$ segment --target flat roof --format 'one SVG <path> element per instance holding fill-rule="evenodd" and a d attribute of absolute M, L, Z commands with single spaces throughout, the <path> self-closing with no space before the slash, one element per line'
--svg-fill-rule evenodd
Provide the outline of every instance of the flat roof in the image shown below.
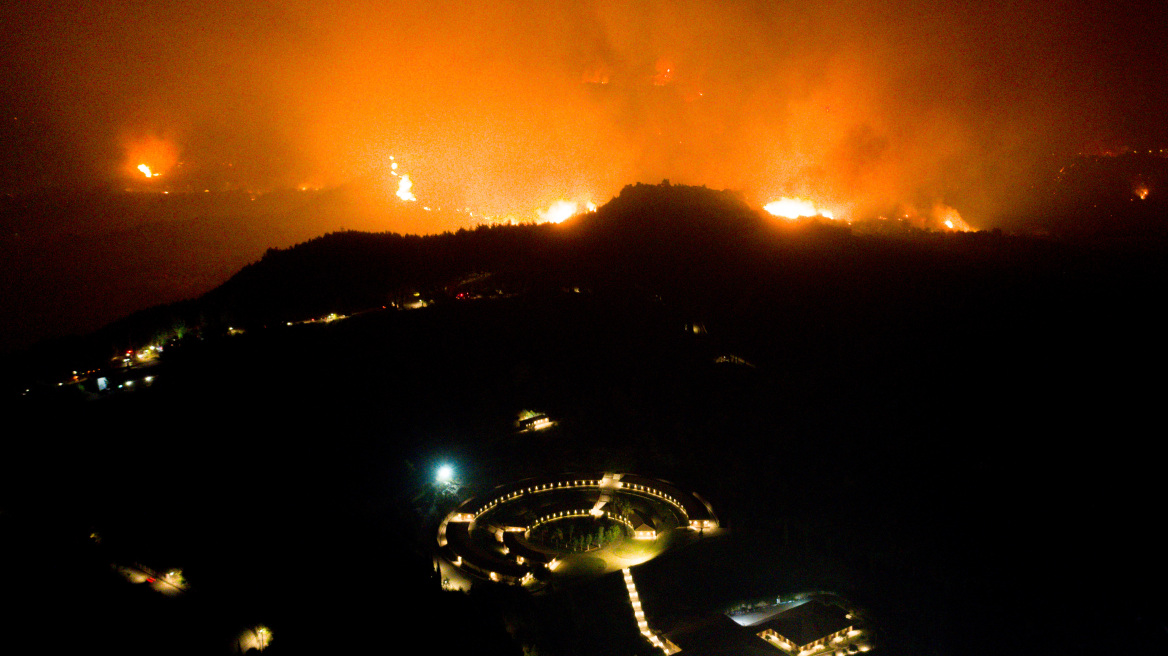
<path fill-rule="evenodd" d="M 717 614 L 704 617 L 696 621 L 688 622 L 665 634 L 665 637 L 678 646 L 681 654 L 692 656 L 783 656 L 783 653 L 753 633 L 741 627 L 724 615 Z"/>
<path fill-rule="evenodd" d="M 799 605 L 805 604 L 809 600 L 804 599 L 799 600 L 769 605 L 746 612 L 733 613 L 728 615 L 732 620 L 741 626 L 749 627 L 766 621 Z"/>
<path fill-rule="evenodd" d="M 813 599 L 788 609 L 767 620 L 751 625 L 750 630 L 757 633 L 770 629 L 794 642 L 798 646 L 805 645 L 855 625 L 856 621 L 846 618 L 847 612 L 842 608 Z"/>

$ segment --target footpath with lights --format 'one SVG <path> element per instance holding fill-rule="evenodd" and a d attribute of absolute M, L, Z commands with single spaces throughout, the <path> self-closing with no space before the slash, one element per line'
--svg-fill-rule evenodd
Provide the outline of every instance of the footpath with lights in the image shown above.
<path fill-rule="evenodd" d="M 629 597 L 639 631 L 652 644 L 663 651 L 667 656 L 680 651 L 679 647 L 661 636 L 658 632 L 651 629 L 646 618 L 630 569 L 625 567 L 622 572 Z"/>

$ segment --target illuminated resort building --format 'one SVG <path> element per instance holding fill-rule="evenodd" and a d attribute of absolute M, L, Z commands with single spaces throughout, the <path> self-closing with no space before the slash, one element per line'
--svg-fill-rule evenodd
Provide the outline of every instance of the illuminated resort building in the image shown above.
<path fill-rule="evenodd" d="M 627 517 L 629 520 L 633 529 L 633 535 L 634 539 L 645 540 L 651 540 L 656 539 L 657 534 L 655 526 L 649 521 L 644 520 L 640 515 L 635 512 L 630 512 Z"/>
<path fill-rule="evenodd" d="M 520 432 L 544 430 L 555 425 L 555 423 L 547 414 L 531 411 L 525 411 L 521 413 L 517 423 Z"/>
<path fill-rule="evenodd" d="M 667 533 L 677 531 L 702 533 L 719 528 L 718 521 L 709 504 L 695 494 L 686 492 L 665 481 L 631 474 L 594 472 L 533 478 L 496 488 L 488 496 L 466 500 L 442 521 L 438 530 L 438 566 L 470 581 L 481 580 L 524 585 L 547 579 L 561 565 L 582 549 L 551 546 L 532 537 L 533 530 L 565 520 L 604 520 L 614 533 L 618 531 L 644 545 L 637 560 L 627 558 L 613 566 L 618 569 L 644 562 L 660 552 L 652 547 Z"/>
<path fill-rule="evenodd" d="M 709 616 L 685 624 L 668 632 L 665 638 L 679 646 L 681 653 L 695 656 L 730 653 L 758 656 L 844 656 L 869 652 L 872 648 L 870 632 L 866 630 L 853 612 L 844 608 L 842 599 L 834 595 L 811 595 L 804 598 L 783 603 L 767 604 L 731 614 Z"/>
<path fill-rule="evenodd" d="M 788 653 L 807 656 L 813 654 L 835 654 L 839 656 L 851 653 L 868 652 L 869 646 L 862 630 L 858 628 L 851 614 L 838 606 L 815 600 L 809 600 L 783 609 L 771 617 L 749 626 L 762 639 Z"/>

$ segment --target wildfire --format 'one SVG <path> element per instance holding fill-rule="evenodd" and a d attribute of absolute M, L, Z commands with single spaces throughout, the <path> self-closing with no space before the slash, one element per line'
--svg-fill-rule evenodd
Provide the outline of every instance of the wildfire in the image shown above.
<path fill-rule="evenodd" d="M 1134 186 L 1133 191 L 1137 197 L 1142 200 L 1146 199 L 1150 191 L 1149 187 L 1145 184 L 1140 183 Z"/>
<path fill-rule="evenodd" d="M 932 213 L 937 220 L 949 230 L 964 232 L 973 230 L 962 218 L 957 210 L 942 203 L 938 203 L 934 205 Z"/>
<path fill-rule="evenodd" d="M 813 202 L 795 198 L 782 197 L 780 200 L 767 204 L 764 208 L 767 212 L 773 215 L 793 220 L 803 217 L 820 216 L 831 219 L 835 218 L 831 211 L 816 207 Z"/>
<path fill-rule="evenodd" d="M 402 201 L 416 201 L 417 199 L 411 191 L 413 184 L 408 174 L 405 174 L 400 177 L 398 188 L 396 194 Z"/>
<path fill-rule="evenodd" d="M 542 221 L 547 222 L 559 223 L 575 215 L 578 209 L 578 204 L 574 201 L 560 200 L 555 202 L 547 210 L 537 210 L 537 213 Z"/>
<path fill-rule="evenodd" d="M 123 170 L 126 175 L 136 177 L 140 175 L 148 179 L 156 178 L 163 175 L 169 175 L 181 165 L 179 160 L 180 148 L 177 142 L 172 138 L 153 135 L 124 135 L 121 140 L 124 151 Z"/>

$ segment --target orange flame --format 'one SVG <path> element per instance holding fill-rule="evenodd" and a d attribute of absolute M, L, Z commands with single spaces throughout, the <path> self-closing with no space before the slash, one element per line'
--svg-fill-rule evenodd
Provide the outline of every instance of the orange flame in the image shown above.
<path fill-rule="evenodd" d="M 408 174 L 406 174 L 401 176 L 396 194 L 402 201 L 416 201 L 417 199 L 411 191 L 413 184 Z"/>
<path fill-rule="evenodd" d="M 578 209 L 578 205 L 575 201 L 558 200 L 545 210 L 537 210 L 538 215 L 542 221 L 547 222 L 559 223 L 575 215 Z"/>
<path fill-rule="evenodd" d="M 768 204 L 764 208 L 767 212 L 773 215 L 793 220 L 803 217 L 820 216 L 831 219 L 835 218 L 831 211 L 817 207 L 810 201 L 794 198 L 783 197 L 779 200 Z"/>
<path fill-rule="evenodd" d="M 179 148 L 175 141 L 171 139 L 151 135 L 135 137 L 124 137 L 122 145 L 125 151 L 124 170 L 127 174 L 136 176 L 140 174 L 148 178 L 158 177 L 169 172 L 179 166 Z"/>
<path fill-rule="evenodd" d="M 960 214 L 957 210 L 942 203 L 938 203 L 934 205 L 932 213 L 934 217 L 949 230 L 961 232 L 967 232 L 973 229 L 963 220 Z"/>

